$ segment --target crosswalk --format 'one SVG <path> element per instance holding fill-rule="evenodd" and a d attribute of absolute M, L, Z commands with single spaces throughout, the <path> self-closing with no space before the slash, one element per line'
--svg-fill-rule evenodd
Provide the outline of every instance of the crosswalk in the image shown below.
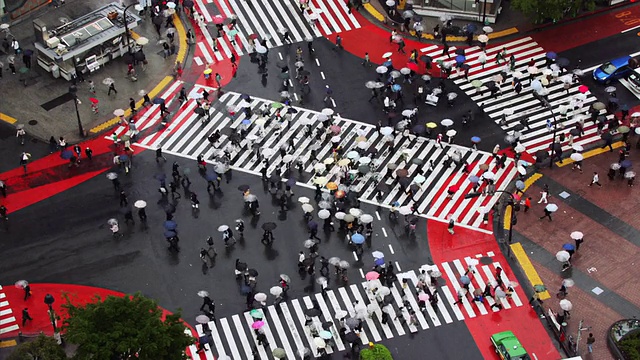
<path fill-rule="evenodd" d="M 6 295 L 3 290 L 2 286 L 0 286 L 0 335 L 9 333 L 15 331 L 19 330 L 19 325 L 7 299 Z"/>
<path fill-rule="evenodd" d="M 349 13 L 345 1 L 335 0 L 307 0 L 308 7 L 302 11 L 298 0 L 195 0 L 195 6 L 198 12 L 203 15 L 204 21 L 200 25 L 196 24 L 204 37 L 205 41 L 198 41 L 194 61 L 199 65 L 227 59 L 234 53 L 238 56 L 255 52 L 255 44 L 250 35 L 255 34 L 260 39 L 269 39 L 267 43 L 268 47 L 277 47 L 286 43 L 283 39 L 282 29 L 287 29 L 292 43 L 298 42 L 360 28 L 360 23 L 354 15 Z M 225 18 L 237 17 L 237 24 L 234 28 L 238 34 L 229 36 L 229 29 L 225 26 L 223 36 L 217 39 L 217 52 L 212 45 L 214 40 L 207 27 L 214 21 L 215 12 Z"/>
<path fill-rule="evenodd" d="M 498 200 L 498 196 L 482 196 L 470 199 L 463 198 L 474 188 L 469 175 L 489 177 L 484 168 L 495 175 L 495 189 L 503 189 L 515 177 L 517 170 L 513 161 L 508 160 L 504 168 L 497 168 L 490 153 L 444 143 L 440 146 L 435 141 L 420 137 L 399 135 L 391 138 L 384 137 L 371 125 L 337 117 L 332 123 L 340 128 L 340 142 L 331 143 L 332 136 L 319 129 L 323 140 L 317 140 L 306 131 L 312 131 L 322 124 L 317 120 L 318 112 L 296 107 L 289 124 L 260 117 L 258 110 L 271 105 L 272 101 L 256 98 L 250 99 L 250 106 L 254 112 L 247 120 L 245 112 L 239 110 L 238 105 L 244 101 L 240 93 L 227 92 L 212 107 L 211 121 L 204 123 L 194 111 L 197 104 L 192 100 L 183 105 L 164 131 L 140 139 L 135 145 L 151 149 L 162 148 L 164 152 L 193 159 L 202 154 L 207 161 L 214 161 L 220 154 L 221 150 L 228 149 L 232 155 L 231 165 L 237 169 L 256 174 L 261 171 L 263 164 L 251 149 L 259 147 L 269 164 L 268 174 L 278 168 L 286 168 L 285 158 L 293 158 L 288 162 L 295 164 L 297 158 L 302 161 L 306 173 L 318 173 L 335 182 L 344 177 L 344 168 L 335 164 L 327 166 L 324 172 L 317 169 L 311 154 L 315 152 L 318 162 L 332 157 L 333 146 L 340 145 L 354 161 L 358 160 L 351 151 L 366 148 L 368 152 L 378 153 L 369 163 L 370 172 L 364 175 L 360 172 L 350 191 L 358 191 L 361 200 L 389 205 L 396 201 L 403 205 L 413 205 L 419 213 L 443 219 L 453 216 L 458 224 L 463 224 L 478 228 L 482 227 L 484 216 L 477 211 L 479 207 L 490 208 Z M 390 169 L 395 166 L 409 170 L 409 177 L 418 188 L 413 191 L 414 204 Z M 242 148 L 233 148 L 229 137 L 223 129 L 240 129 L 245 126 L 249 134 L 239 142 Z M 461 163 L 469 163 L 471 170 L 468 175 L 460 171 L 461 167 L 446 166 L 445 157 L 452 157 L 461 156 Z M 223 132 L 215 147 L 211 145 L 207 137 L 217 129 Z M 294 149 L 283 156 L 281 149 L 289 147 L 292 143 Z M 299 185 L 313 186 L 312 177 L 306 176 L 309 180 Z M 376 195 L 378 188 L 383 188 L 384 194 L 380 200 Z M 452 196 L 448 192 L 452 187 L 457 189 Z M 202 91 L 200 86 L 191 91 Z M 237 112 L 231 116 L 229 109 Z M 137 128 L 145 128 L 144 123 Z M 394 143 L 390 148 L 389 140 Z"/>
<path fill-rule="evenodd" d="M 488 283 L 495 287 L 497 270 L 502 265 L 498 262 L 480 263 L 477 258 L 470 256 L 437 265 L 426 264 L 419 269 L 397 274 L 398 280 L 385 290 L 379 280 L 357 283 L 328 290 L 325 295 L 318 293 L 266 306 L 260 310 L 265 324 L 263 329 L 269 345 L 259 346 L 252 325 L 254 321 L 248 311 L 207 323 L 211 333 L 212 344 L 198 357 L 195 344 L 189 348 L 194 358 L 219 359 L 253 359 L 252 351 L 257 351 L 260 359 L 271 359 L 273 350 L 277 348 L 284 349 L 288 359 L 299 359 L 299 351 L 306 348 L 310 350 L 314 357 L 319 357 L 319 351 L 313 339 L 323 329 L 322 325 L 331 322 L 330 326 L 325 326 L 332 334 L 333 345 L 326 348 L 328 354 L 349 349 L 349 344 L 339 336 L 340 323 L 338 314 L 359 318 L 363 325 L 358 337 L 362 343 L 375 342 L 422 331 L 434 331 L 437 327 L 522 306 L 521 292 L 516 287 L 510 298 L 496 298 L 502 306 L 502 310 L 492 306 L 497 302 L 493 297 L 486 297 L 483 302 L 475 302 L 471 295 L 476 288 L 484 290 Z M 426 301 L 421 311 L 418 294 L 422 293 L 417 287 L 421 270 L 427 271 L 436 270 L 443 274 L 436 286 L 430 286 L 430 292 L 437 290 L 439 301 L 434 304 Z M 455 304 L 460 285 L 459 278 L 466 274 L 470 279 L 469 292 L 460 304 Z M 379 301 L 388 289 L 390 305 L 384 308 L 390 319 L 382 323 L 382 308 Z M 310 318 L 305 317 L 306 310 L 314 307 L 314 301 L 321 314 Z M 506 286 L 517 286 L 502 271 L 499 276 Z M 205 334 L 201 325 L 196 325 L 197 337 Z M 409 311 L 415 312 L 415 319 L 409 319 Z M 430 282 L 427 274 L 426 283 Z"/>
<path fill-rule="evenodd" d="M 534 97 L 531 85 L 532 80 L 541 78 L 542 74 L 530 75 L 528 71 L 530 60 L 534 61 L 537 68 L 541 71 L 545 68 L 547 50 L 538 45 L 531 37 L 524 37 L 507 43 L 486 47 L 486 64 L 483 69 L 480 62 L 481 49 L 477 46 L 465 48 L 466 65 L 471 66 L 467 80 L 463 73 L 453 72 L 451 78 L 472 100 L 482 107 L 487 114 L 508 133 L 512 133 L 523 117 L 529 118 L 528 127 L 521 131 L 520 143 L 532 154 L 539 150 L 547 150 L 552 141 L 553 133 L 547 129 L 547 119 L 553 120 L 552 111 L 557 119 L 557 123 L 563 125 L 563 129 L 559 126 L 558 133 L 568 134 L 569 130 L 573 129 L 579 117 L 589 118 L 589 106 L 598 100 L 589 91 L 581 95 L 578 89 L 580 84 L 571 82 L 567 89 L 561 79 L 551 81 L 547 87 L 549 102 L 552 110 L 546 108 Z M 493 97 L 484 84 L 479 91 L 470 83 L 479 79 L 483 84 L 494 81 L 494 77 L 507 68 L 511 54 L 515 56 L 516 61 L 515 72 L 521 73 L 522 92 L 518 95 L 512 85 L 514 72 L 507 71 L 508 75 L 499 87 L 501 92 L 497 99 Z M 432 57 L 434 61 L 441 60 L 455 63 L 457 47 L 449 48 L 450 58 L 442 54 L 442 48 L 433 45 L 422 49 L 421 52 Z M 596 125 L 587 121 L 584 128 L 586 134 L 573 140 L 573 144 L 586 145 L 599 140 Z M 496 56 L 504 47 L 508 55 L 506 61 L 502 61 L 499 66 L 496 62 Z M 563 150 L 570 150 L 571 146 L 567 139 L 563 144 Z M 564 112 L 567 120 L 561 121 Z"/>

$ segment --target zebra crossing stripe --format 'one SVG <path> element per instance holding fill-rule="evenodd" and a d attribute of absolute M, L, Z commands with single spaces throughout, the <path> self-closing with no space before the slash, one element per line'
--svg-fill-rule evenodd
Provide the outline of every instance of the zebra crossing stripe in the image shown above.
<path fill-rule="evenodd" d="M 376 342 L 381 341 L 382 339 L 377 329 L 375 324 L 370 316 L 366 316 L 365 321 L 371 334 L 373 338 Z M 354 298 L 357 301 L 361 304 L 366 305 L 360 293 L 358 288 L 355 284 L 351 284 L 349 287 Z M 339 289 L 342 290 L 343 288 Z"/>
<path fill-rule="evenodd" d="M 458 278 L 453 272 L 449 264 L 445 262 L 441 264 L 450 281 L 455 291 L 456 295 L 456 302 L 457 300 L 457 295 L 461 288 L 459 284 Z M 467 296 L 463 296 L 462 300 L 462 304 L 469 317 L 472 318 L 476 317 L 476 315 Z M 457 306 L 452 303 L 450 304 L 453 306 Z"/>
<path fill-rule="evenodd" d="M 459 259 L 454 259 L 453 263 L 457 271 L 459 276 L 463 276 L 465 274 L 466 270 L 462 264 Z M 481 302 L 477 302 L 473 301 L 479 310 L 482 315 L 487 315 L 488 313 L 484 305 L 485 304 Z M 472 299 L 475 289 L 472 281 L 468 287 L 468 294 Z M 474 277 L 475 269 L 469 278 Z M 481 288 L 480 291 L 485 290 Z M 474 300 L 470 300 L 470 302 L 472 301 Z"/>
<path fill-rule="evenodd" d="M 226 338 L 227 338 L 229 343 L 229 347 L 231 351 L 232 358 L 235 359 L 240 359 L 241 357 L 230 327 L 228 322 L 226 318 L 222 318 L 224 319 L 220 319 L 220 324 L 222 328 L 224 334 L 227 334 Z"/>
<path fill-rule="evenodd" d="M 249 359 L 253 357 L 252 352 L 252 346 L 249 341 L 244 330 L 238 332 L 239 337 L 242 345 L 245 352 L 246 358 Z M 243 329 L 241 320 L 239 315 L 233 315 L 232 318 L 234 325 L 236 329 Z"/>
<path fill-rule="evenodd" d="M 316 293 L 315 296 L 316 300 L 318 303 L 322 312 L 325 322 L 333 322 L 332 316 L 324 299 L 321 293 Z M 339 332 L 334 323 L 330 329 L 331 333 L 333 334 L 333 338 L 336 344 L 337 350 L 342 351 L 346 349 L 339 335 Z"/>
<path fill-rule="evenodd" d="M 306 320 L 301 306 L 298 300 L 295 299 L 291 301 L 291 303 L 294 311 L 298 319 L 300 324 L 306 324 Z M 307 339 L 307 343 L 311 345 L 310 348 L 315 358 L 319 355 L 317 349 L 314 345 L 313 339 L 309 331 L 306 326 L 303 326 L 303 331 Z"/>
<path fill-rule="evenodd" d="M 382 309 L 378 305 L 377 299 L 376 299 L 371 290 L 366 283 L 362 283 L 363 288 L 366 290 L 365 293 L 366 294 L 370 304 L 375 304 L 376 306 L 374 312 L 378 320 L 382 320 Z M 380 324 L 386 338 L 389 339 L 394 337 L 393 333 L 390 328 L 389 325 L 381 322 Z"/>
<path fill-rule="evenodd" d="M 402 273 L 397 275 L 400 281 L 402 281 L 401 279 L 405 278 L 409 279 L 416 289 L 418 285 L 418 279 L 414 271 L 412 270 L 408 272 Z M 434 326 L 440 326 L 441 323 L 433 308 L 430 303 L 425 303 L 425 307 L 429 316 L 430 320 L 433 322 Z M 449 317 L 448 322 L 445 318 L 446 323 L 451 323 L 452 319 Z M 416 304 L 411 304 L 417 308 L 417 302 Z M 424 325 L 422 329 L 425 329 Z M 421 317 L 425 318 L 424 315 Z"/>

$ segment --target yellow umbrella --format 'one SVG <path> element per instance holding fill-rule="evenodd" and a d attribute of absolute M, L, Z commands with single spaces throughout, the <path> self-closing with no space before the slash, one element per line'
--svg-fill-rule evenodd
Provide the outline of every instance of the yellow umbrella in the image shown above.
<path fill-rule="evenodd" d="M 204 70 L 204 74 L 210 74 L 212 73 L 212 69 L 207 68 L 209 69 Z"/>
<path fill-rule="evenodd" d="M 326 188 L 330 190 L 335 190 L 339 187 L 338 186 L 335 182 L 330 182 L 326 184 Z"/>
<path fill-rule="evenodd" d="M 357 143 L 362 142 L 366 142 L 367 140 L 368 139 L 364 136 L 359 136 L 355 138 L 356 142 Z"/>
<path fill-rule="evenodd" d="M 327 184 L 328 183 L 328 179 L 326 177 L 322 176 L 320 177 L 316 177 L 313 181 L 313 183 L 318 185 L 323 186 Z"/>
<path fill-rule="evenodd" d="M 426 127 L 430 129 L 433 129 L 437 127 L 437 124 L 433 122 L 430 122 L 426 124 Z"/>
<path fill-rule="evenodd" d="M 328 158 L 326 159 L 322 162 L 326 165 L 330 165 L 334 163 L 334 159 L 332 158 Z"/>
<path fill-rule="evenodd" d="M 339 166 L 345 166 L 349 165 L 351 161 L 349 160 L 351 159 L 341 159 L 338 163 Z"/>

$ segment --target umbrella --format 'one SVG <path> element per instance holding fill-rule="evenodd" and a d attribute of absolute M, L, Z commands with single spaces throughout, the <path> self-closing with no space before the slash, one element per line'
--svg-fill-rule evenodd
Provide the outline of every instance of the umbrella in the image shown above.
<path fill-rule="evenodd" d="M 389 58 L 394 54 L 391 52 L 387 52 L 383 54 L 382 57 L 383 59 L 387 59 Z"/>
<path fill-rule="evenodd" d="M 466 285 L 470 284 L 471 281 L 469 277 L 465 275 L 464 275 L 459 278 L 461 279 L 459 279 L 462 284 Z"/>
<path fill-rule="evenodd" d="M 571 251 L 575 250 L 575 246 L 572 244 L 566 243 L 568 244 L 563 244 L 562 248 L 567 251 Z"/>
<path fill-rule="evenodd" d="M 248 274 L 253 277 L 257 277 L 259 274 L 257 270 L 252 268 L 247 270 Z"/>
<path fill-rule="evenodd" d="M 408 67 L 404 67 L 400 69 L 400 73 L 404 75 L 407 75 L 411 73 L 411 69 L 407 68 Z"/>
<path fill-rule="evenodd" d="M 482 32 L 489 33 L 493 32 L 493 28 L 489 26 L 485 26 L 481 29 L 484 31 Z"/>
<path fill-rule="evenodd" d="M 122 109 L 116 109 L 116 111 L 115 109 L 113 113 L 114 115 L 115 116 L 123 116 L 125 113 L 126 112 Z"/>
<path fill-rule="evenodd" d="M 374 271 L 369 271 L 371 272 L 367 272 L 365 276 L 365 279 L 371 281 L 371 280 L 375 280 L 379 278 L 380 276 L 380 274 L 378 272 Z"/>
<path fill-rule="evenodd" d="M 264 321 L 262 321 L 258 320 L 260 321 L 256 321 L 250 326 L 254 329 L 259 329 L 265 325 Z M 257 295 L 253 298 L 258 297 L 256 296 L 260 294 L 255 294 Z M 265 301 L 266 299 L 266 294 L 265 296 Z M 264 301 L 263 299 L 262 301 Z"/>
<path fill-rule="evenodd" d="M 325 220 L 323 219 L 328 219 L 331 215 L 330 211 L 326 209 L 323 209 L 318 212 L 318 216 L 319 218 Z"/>
<path fill-rule="evenodd" d="M 384 66 L 379 66 L 376 68 L 376 72 L 380 74 L 385 74 L 388 70 L 388 68 Z"/>
<path fill-rule="evenodd" d="M 328 261 L 331 265 L 335 266 L 339 266 L 339 264 L 341 261 L 341 259 L 337 257 L 330 257 Z"/>
<path fill-rule="evenodd" d="M 524 190 L 525 187 L 525 183 L 523 181 L 519 180 L 517 180 L 515 185 L 518 190 Z"/>
<path fill-rule="evenodd" d="M 399 169 L 395 171 L 397 172 L 396 173 L 397 177 L 401 178 L 403 177 L 407 177 L 408 175 L 408 170 L 406 169 Z"/>
<path fill-rule="evenodd" d="M 110 172 L 106 174 L 107 179 L 112 180 L 116 179 L 118 178 L 118 174 L 114 172 Z"/>
<path fill-rule="evenodd" d="M 168 220 L 164 222 L 164 228 L 167 230 L 174 230 L 177 228 L 177 224 L 176 222 L 171 220 Z"/>
<path fill-rule="evenodd" d="M 332 205 L 327 201 L 321 201 L 318 203 L 318 207 L 321 209 L 330 209 Z"/>
<path fill-rule="evenodd" d="M 619 126 L 617 129 L 618 132 L 622 134 L 625 134 L 630 132 L 630 128 L 627 126 Z"/>
<path fill-rule="evenodd" d="M 365 84 L 365 86 L 366 88 L 371 89 L 378 88 L 377 84 L 378 84 L 377 82 L 373 81 L 367 81 Z"/>
<path fill-rule="evenodd" d="M 622 160 L 624 161 L 620 162 L 620 166 L 626 168 L 630 168 L 632 166 L 632 162 L 629 160 Z"/>
<path fill-rule="evenodd" d="M 197 323 L 201 324 L 205 324 L 209 322 L 210 320 L 208 316 L 204 315 L 198 315 L 195 320 L 196 320 Z"/>
<path fill-rule="evenodd" d="M 285 359 L 286 357 L 286 353 L 284 349 L 280 348 L 277 348 L 272 351 L 272 356 L 273 354 L 274 358 L 281 359 Z"/>
<path fill-rule="evenodd" d="M 261 228 L 266 231 L 271 231 L 277 228 L 277 226 L 275 223 L 271 222 L 267 222 L 267 223 L 262 224 Z"/>
<path fill-rule="evenodd" d="M 565 262 L 569 260 L 570 259 L 570 255 L 567 251 L 563 250 L 556 252 L 556 259 L 561 262 Z"/>
<path fill-rule="evenodd" d="M 283 289 L 279 286 L 275 286 L 270 288 L 270 294 L 271 294 L 276 297 L 281 295 L 283 291 Z M 262 313 L 259 314 L 262 315 Z"/>
<path fill-rule="evenodd" d="M 313 181 L 313 183 L 318 185 L 323 186 L 327 183 L 328 183 L 328 179 L 326 177 L 322 176 L 320 177 L 316 177 Z M 316 170 L 318 170 L 317 167 Z"/>
<path fill-rule="evenodd" d="M 351 317 L 345 320 L 345 325 L 352 329 L 358 327 L 360 324 L 360 320 L 359 320 L 355 318 Z"/>
<path fill-rule="evenodd" d="M 482 34 L 478 36 L 477 40 L 482 43 L 487 43 L 489 41 L 489 37 L 487 35 L 483 34 Z"/>
<path fill-rule="evenodd" d="M 134 203 L 134 207 L 135 207 L 139 209 L 145 208 L 147 204 L 144 200 L 138 200 Z"/>
<path fill-rule="evenodd" d="M 524 166 L 520 165 L 518 165 L 517 168 L 518 173 L 522 175 L 526 175 L 527 170 L 526 169 Z"/>
<path fill-rule="evenodd" d="M 345 260 L 341 260 L 338 264 L 339 267 L 343 269 L 346 269 L 350 267 L 350 266 L 349 262 Z"/>
<path fill-rule="evenodd" d="M 222 15 L 215 15 L 213 18 L 213 23 L 216 24 L 223 24 L 225 19 L 224 18 Z"/>
<path fill-rule="evenodd" d="M 229 229 L 229 226 L 227 225 L 220 225 L 217 230 L 217 231 L 222 232 L 223 232 Z"/>
<path fill-rule="evenodd" d="M 561 309 L 565 311 L 571 311 L 572 309 L 572 304 L 569 300 L 565 299 L 561 299 L 559 303 Z"/>
<path fill-rule="evenodd" d="M 316 317 L 321 315 L 322 314 L 320 310 L 315 308 L 312 308 L 305 310 L 304 314 L 310 317 Z"/>
<path fill-rule="evenodd" d="M 263 293 L 258 293 L 254 295 L 254 298 L 256 301 L 263 302 L 267 300 L 267 295 Z"/>
<path fill-rule="evenodd" d="M 279 276 L 281 280 L 282 280 L 288 283 L 290 282 L 290 277 L 288 275 L 284 274 L 280 274 Z"/>
<path fill-rule="evenodd" d="M 366 214 L 364 214 L 360 216 L 360 222 L 367 224 L 373 222 L 373 218 L 372 215 Z"/>
<path fill-rule="evenodd" d="M 113 82 L 114 84 L 114 80 L 112 78 L 106 77 L 108 78 L 103 79 L 102 83 L 105 85 L 110 86 Z"/>
<path fill-rule="evenodd" d="M 349 214 L 350 214 L 355 217 L 358 217 L 363 214 L 363 211 L 357 208 L 352 208 L 350 209 L 349 210 Z"/>
<path fill-rule="evenodd" d="M 610 169 L 615 170 L 619 170 L 621 166 L 620 165 L 619 163 L 613 163 L 610 165 Z"/>
<path fill-rule="evenodd" d="M 140 38 L 136 39 L 136 44 L 142 46 L 147 45 L 149 43 L 149 39 L 145 37 L 138 37 Z"/>
<path fill-rule="evenodd" d="M 256 309 L 252 309 L 249 314 L 252 318 L 261 319 L 265 316 L 263 314 L 260 310 Z M 271 289 L 280 289 L 281 292 L 283 290 L 279 287 L 274 287 Z"/>
<path fill-rule="evenodd" d="M 582 239 L 584 235 L 583 234 L 582 232 L 578 231 L 573 231 L 570 235 L 571 239 L 578 240 L 578 239 Z"/>
<path fill-rule="evenodd" d="M 299 202 L 303 204 L 309 203 L 310 201 L 310 199 L 306 197 L 300 197 L 298 198 L 298 202 Z"/>
<path fill-rule="evenodd" d="M 354 332 L 350 332 L 345 335 L 345 341 L 351 343 L 352 343 L 356 342 L 360 340 L 359 336 Z"/>
<path fill-rule="evenodd" d="M 324 330 L 319 333 L 320 338 L 325 339 L 323 340 L 328 340 L 332 338 L 333 336 L 331 332 L 326 330 Z"/>
<path fill-rule="evenodd" d="M 21 289 L 26 288 L 24 287 L 28 286 L 28 282 L 25 280 L 19 280 L 15 282 L 15 287 Z"/>
<path fill-rule="evenodd" d="M 506 293 L 501 289 L 499 288 L 495 290 L 495 296 L 498 298 L 502 299 L 506 297 Z"/>
<path fill-rule="evenodd" d="M 596 102 L 591 106 L 596 110 L 602 110 L 606 108 L 606 105 L 604 103 L 600 102 Z"/>
<path fill-rule="evenodd" d="M 303 212 L 308 213 L 313 212 L 314 210 L 313 206 L 310 204 L 302 204 L 302 208 Z"/>
<path fill-rule="evenodd" d="M 558 206 L 555 204 L 549 204 L 544 208 L 547 210 L 551 212 L 554 212 L 558 210 Z"/>
<path fill-rule="evenodd" d="M 441 125 L 446 126 L 444 127 L 452 126 L 453 124 L 453 120 L 449 119 L 444 119 L 441 121 Z"/>
<path fill-rule="evenodd" d="M 585 158 L 584 157 L 582 154 L 578 153 L 574 153 L 570 155 L 571 160 L 576 161 L 581 161 Z"/>
<path fill-rule="evenodd" d="M 380 251 L 375 251 L 371 253 L 373 254 L 371 255 L 375 258 L 373 259 L 379 259 L 384 258 L 384 254 Z"/>
<path fill-rule="evenodd" d="M 308 239 L 304 241 L 303 246 L 308 249 L 312 247 L 316 244 L 316 241 L 311 239 Z"/>
<path fill-rule="evenodd" d="M 342 190 L 339 190 L 335 192 L 334 195 L 335 198 L 338 199 L 344 198 L 346 196 L 346 192 Z M 345 215 L 345 222 L 347 218 Z"/>
<path fill-rule="evenodd" d="M 320 349 L 324 349 L 326 346 L 326 344 L 325 340 L 320 337 L 315 337 L 313 340 L 315 346 Z"/>
<path fill-rule="evenodd" d="M 449 137 L 454 137 L 457 133 L 457 131 L 453 129 L 449 129 L 451 130 L 446 131 L 445 135 Z"/>
<path fill-rule="evenodd" d="M 202 290 L 197 293 L 197 295 L 200 297 L 204 297 L 202 298 L 209 296 L 209 293 L 206 291 Z"/>
<path fill-rule="evenodd" d="M 359 245 L 364 243 L 365 241 L 365 237 L 361 234 L 357 233 L 353 235 L 352 234 L 351 240 L 353 243 Z"/>
<path fill-rule="evenodd" d="M 562 283 L 565 287 L 571 287 L 575 285 L 575 281 L 571 279 L 564 279 Z"/>
<path fill-rule="evenodd" d="M 334 326 L 333 322 L 329 321 L 325 321 L 327 322 L 322 323 L 322 328 L 325 330 L 330 330 L 332 326 Z"/>

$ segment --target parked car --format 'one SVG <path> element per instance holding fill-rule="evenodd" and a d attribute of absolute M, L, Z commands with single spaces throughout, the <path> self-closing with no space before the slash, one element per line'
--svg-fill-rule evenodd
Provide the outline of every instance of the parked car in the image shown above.
<path fill-rule="evenodd" d="M 637 65 L 637 61 L 630 56 L 624 56 L 604 63 L 593 71 L 593 78 L 598 82 L 606 84 L 610 84 L 611 82 L 621 78 L 624 78 L 630 74 Z"/>
<path fill-rule="evenodd" d="M 528 354 L 512 331 L 504 331 L 492 335 L 491 340 L 495 348 L 495 350 L 502 360 L 531 360 L 531 358 Z"/>
<path fill-rule="evenodd" d="M 631 73 L 627 78 L 631 90 L 635 91 L 636 93 L 640 93 L 640 73 L 637 68 L 631 72 Z"/>

